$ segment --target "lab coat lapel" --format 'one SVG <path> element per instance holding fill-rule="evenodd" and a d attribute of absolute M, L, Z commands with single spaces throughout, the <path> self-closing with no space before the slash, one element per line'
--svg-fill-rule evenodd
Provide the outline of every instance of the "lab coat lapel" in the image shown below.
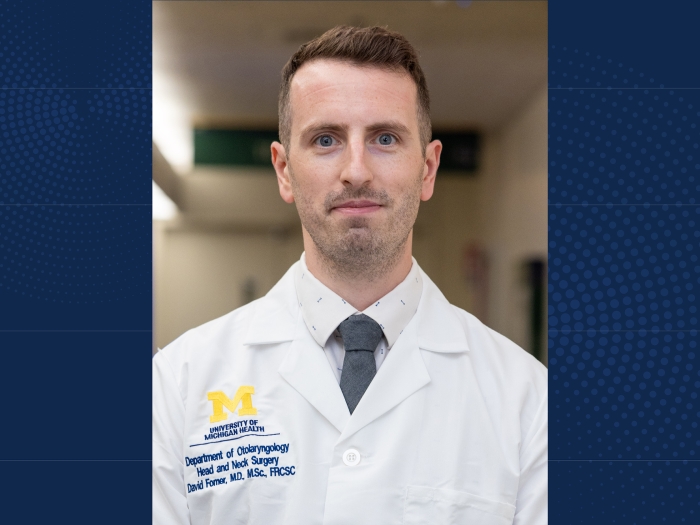
<path fill-rule="evenodd" d="M 349 420 L 341 435 L 340 440 L 346 439 L 374 421 L 430 382 L 430 377 L 423 361 L 417 341 L 415 330 L 415 322 L 411 320 L 391 349 L 389 353 Z"/>
<path fill-rule="evenodd" d="M 339 386 L 324 352 L 310 334 L 301 314 L 294 287 L 292 266 L 285 276 L 259 303 L 251 319 L 245 343 L 254 346 L 292 341 L 279 370 L 280 375 L 341 433 L 341 439 L 349 437 L 396 406 L 430 382 L 430 377 L 421 355 L 422 350 L 448 353 L 467 352 L 468 346 L 464 330 L 453 308 L 435 285 L 422 270 L 423 290 L 417 312 L 396 341 L 356 409 L 351 417 Z"/>
<path fill-rule="evenodd" d="M 345 428 L 350 416 L 347 406 L 337 381 L 331 369 L 327 358 L 322 348 L 320 348 L 309 332 L 300 313 L 295 336 L 279 369 L 280 375 L 340 432 Z"/>
<path fill-rule="evenodd" d="M 341 436 L 341 440 L 349 437 L 381 416 L 430 383 L 431 379 L 421 354 L 422 350 L 445 353 L 460 353 L 469 351 L 464 329 L 449 302 L 425 273 L 422 273 L 423 289 L 420 302 L 416 313 L 397 340 L 350 418 Z"/>
<path fill-rule="evenodd" d="M 341 391 L 324 352 L 310 334 L 304 322 L 298 303 L 293 276 L 296 265 L 293 265 L 285 275 L 265 297 L 259 300 L 249 320 L 249 327 L 244 343 L 252 347 L 286 342 L 291 341 L 278 371 L 283 378 L 341 433 L 350 415 Z"/>

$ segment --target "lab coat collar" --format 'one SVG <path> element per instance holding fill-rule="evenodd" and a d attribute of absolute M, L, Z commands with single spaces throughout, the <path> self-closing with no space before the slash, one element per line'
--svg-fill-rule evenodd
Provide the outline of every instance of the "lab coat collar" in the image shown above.
<path fill-rule="evenodd" d="M 246 345 L 257 345 L 270 344 L 290 341 L 294 338 L 299 312 L 299 307 L 294 289 L 294 274 L 296 262 L 267 294 L 250 305 L 252 308 L 249 319 L 248 330 L 243 342 Z"/>
<path fill-rule="evenodd" d="M 284 358 L 278 370 L 281 376 L 341 433 L 350 418 L 348 407 L 324 352 L 318 346 L 308 329 L 299 310 L 297 325 L 297 333 Z"/>
<path fill-rule="evenodd" d="M 469 351 L 464 329 L 455 311 L 432 281 L 422 271 L 423 291 L 417 312 L 403 331 L 351 416 L 326 357 L 310 333 L 303 319 L 294 287 L 293 266 L 276 286 L 255 305 L 245 343 L 255 345 L 292 341 L 278 370 L 281 376 L 341 433 L 340 441 L 348 438 L 396 406 L 429 383 L 431 379 L 421 355 L 421 350 L 452 353 Z"/>
<path fill-rule="evenodd" d="M 298 261 L 286 273 L 267 295 L 255 302 L 250 318 L 248 331 L 243 343 L 249 345 L 270 344 L 294 340 L 298 325 L 297 321 L 301 316 L 294 283 L 294 275 Z M 411 322 L 417 321 L 416 332 L 417 345 L 423 349 L 435 352 L 454 353 L 469 351 L 465 330 L 454 308 L 447 300 L 430 278 L 420 269 L 423 285 L 423 290 L 416 314 Z M 303 329 L 307 328 L 302 319 Z"/>
<path fill-rule="evenodd" d="M 298 328 L 296 335 L 286 354 L 278 371 L 283 378 L 340 432 L 340 441 L 348 438 L 399 404 L 431 381 L 417 342 L 414 319 L 408 324 L 383 363 L 351 416 L 341 390 L 324 354 L 318 347 L 299 313 Z"/>
<path fill-rule="evenodd" d="M 243 343 L 252 346 L 287 342 L 291 343 L 278 370 L 281 376 L 331 423 L 340 433 L 347 424 L 350 414 L 336 379 L 325 355 L 308 330 L 302 316 L 294 286 L 294 274 L 298 262 L 287 271 L 283 277 L 267 295 L 257 301 L 251 314 L 248 331 Z"/>
<path fill-rule="evenodd" d="M 422 349 L 435 352 L 452 353 L 467 352 L 469 349 L 465 332 L 465 328 L 459 318 L 455 307 L 450 304 L 438 288 L 426 274 L 421 270 L 421 274 L 423 281 L 423 292 L 415 318 L 418 322 L 417 331 L 417 344 Z"/>
<path fill-rule="evenodd" d="M 423 282 L 423 292 L 416 314 L 404 329 L 389 353 L 342 431 L 339 442 L 347 439 L 401 403 L 410 396 L 431 382 L 431 378 L 420 350 L 449 353 L 467 352 L 468 347 L 464 329 L 454 309 L 432 281 L 421 271 Z"/>

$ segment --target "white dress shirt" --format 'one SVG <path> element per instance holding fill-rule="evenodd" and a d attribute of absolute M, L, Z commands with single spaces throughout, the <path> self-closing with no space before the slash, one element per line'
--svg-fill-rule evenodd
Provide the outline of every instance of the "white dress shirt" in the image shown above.
<path fill-rule="evenodd" d="M 340 381 L 345 354 L 342 338 L 338 330 L 339 324 L 350 316 L 362 313 L 376 321 L 383 330 L 383 336 L 374 353 L 377 371 L 379 369 L 391 348 L 415 313 L 421 298 L 423 284 L 418 265 L 414 259 L 410 271 L 404 280 L 391 291 L 362 312 L 360 312 L 313 276 L 307 267 L 303 253 L 295 273 L 295 288 L 304 321 L 314 339 L 324 351 L 338 382 Z"/>

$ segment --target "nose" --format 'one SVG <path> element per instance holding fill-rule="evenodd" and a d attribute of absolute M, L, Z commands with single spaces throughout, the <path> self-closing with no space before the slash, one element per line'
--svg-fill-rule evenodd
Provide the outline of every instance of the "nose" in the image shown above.
<path fill-rule="evenodd" d="M 363 138 L 349 140 L 345 154 L 344 165 L 341 171 L 341 180 L 344 185 L 359 187 L 369 182 L 374 178 L 371 170 L 367 163 L 368 159 L 368 155 Z"/>

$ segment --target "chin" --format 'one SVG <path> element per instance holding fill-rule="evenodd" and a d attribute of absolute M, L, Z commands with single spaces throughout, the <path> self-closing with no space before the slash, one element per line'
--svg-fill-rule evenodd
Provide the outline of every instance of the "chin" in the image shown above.
<path fill-rule="evenodd" d="M 342 221 L 342 226 L 341 226 L 343 230 L 364 229 L 370 229 L 372 222 L 369 218 L 365 217 L 348 217 Z"/>

